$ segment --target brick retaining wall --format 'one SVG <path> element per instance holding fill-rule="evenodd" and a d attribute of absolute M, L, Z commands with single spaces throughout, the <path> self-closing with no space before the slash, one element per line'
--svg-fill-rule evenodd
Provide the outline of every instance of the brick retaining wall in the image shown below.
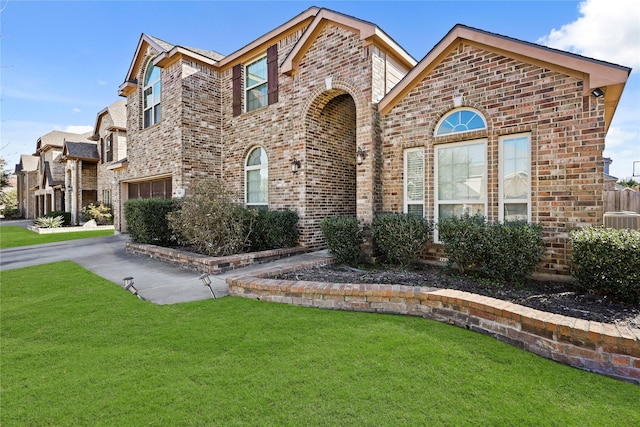
<path fill-rule="evenodd" d="M 640 385 L 640 329 L 631 328 L 548 313 L 497 299 L 455 290 L 394 285 L 341 284 L 278 280 L 256 277 L 238 277 L 227 279 L 230 295 L 310 307 L 419 316 L 445 322 L 482 333 L 555 361 Z"/>
<path fill-rule="evenodd" d="M 147 244 L 143 244 L 128 242 L 126 244 L 126 252 L 138 255 L 143 255 L 166 262 L 173 265 L 199 272 L 211 274 L 218 274 L 255 264 L 263 263 L 307 252 L 306 248 L 298 247 L 278 249 L 219 257 L 213 257 L 175 249 Z"/>

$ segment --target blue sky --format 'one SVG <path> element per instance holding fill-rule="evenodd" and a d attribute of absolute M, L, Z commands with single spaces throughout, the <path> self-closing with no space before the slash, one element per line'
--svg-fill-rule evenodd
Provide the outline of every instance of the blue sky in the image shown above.
<path fill-rule="evenodd" d="M 459 23 L 523 40 L 546 45 L 633 68 L 607 138 L 605 155 L 613 158 L 611 174 L 620 178 L 632 177 L 633 161 L 637 161 L 636 170 L 640 172 L 640 3 L 636 0 L 528 1 L 216 1 L 48 1 L 0 0 L 1 71 L 0 147 L 2 156 L 12 168 L 22 154 L 34 154 L 37 139 L 51 130 L 83 132 L 92 128 L 98 112 L 118 99 L 117 88 L 124 81 L 141 33 L 146 33 L 174 44 L 207 49 L 229 54 L 312 6 L 326 7 L 376 24 L 418 60 L 425 56 L 455 24 Z"/>

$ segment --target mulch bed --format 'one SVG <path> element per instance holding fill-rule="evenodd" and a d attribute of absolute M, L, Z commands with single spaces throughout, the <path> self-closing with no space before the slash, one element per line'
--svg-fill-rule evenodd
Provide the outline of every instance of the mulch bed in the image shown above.
<path fill-rule="evenodd" d="M 311 281 L 335 283 L 372 284 L 391 284 L 455 289 L 508 301 L 539 310 L 587 320 L 616 324 L 640 329 L 640 307 L 618 301 L 612 301 L 605 296 L 578 293 L 571 283 L 529 280 L 524 284 L 516 285 L 472 277 L 456 275 L 444 268 L 431 265 L 417 265 L 406 269 L 398 268 L 364 270 L 338 265 L 312 268 L 278 276 L 278 279 Z"/>

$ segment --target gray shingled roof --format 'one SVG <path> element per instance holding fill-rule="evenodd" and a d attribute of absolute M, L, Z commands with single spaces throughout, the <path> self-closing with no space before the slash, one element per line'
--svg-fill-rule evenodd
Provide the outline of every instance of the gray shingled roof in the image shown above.
<path fill-rule="evenodd" d="M 100 157 L 96 143 L 76 142 L 66 141 L 63 151 L 63 156 L 67 158 L 78 159 L 86 159 L 99 160 Z"/>
<path fill-rule="evenodd" d="M 89 137 L 93 132 L 89 132 L 84 134 L 79 134 L 60 131 L 54 130 L 44 135 L 38 139 L 37 144 L 37 149 L 47 145 L 59 147 L 63 147 L 65 139 L 73 139 L 78 141 L 87 142 L 89 141 Z"/>
<path fill-rule="evenodd" d="M 175 47 L 178 46 L 191 51 L 198 54 L 206 57 L 215 61 L 218 61 L 224 58 L 225 56 L 215 51 L 202 49 L 179 45 L 173 45 L 160 39 L 156 37 L 151 36 L 147 34 L 149 38 L 160 46 L 163 50 L 168 52 Z"/>
<path fill-rule="evenodd" d="M 39 163 L 39 157 L 30 155 L 21 155 L 20 160 L 21 171 L 33 171 L 38 169 Z"/>
<path fill-rule="evenodd" d="M 108 109 L 109 114 L 113 122 L 113 126 L 116 127 L 126 129 L 127 120 L 126 115 L 126 100 L 118 100 L 109 106 Z"/>

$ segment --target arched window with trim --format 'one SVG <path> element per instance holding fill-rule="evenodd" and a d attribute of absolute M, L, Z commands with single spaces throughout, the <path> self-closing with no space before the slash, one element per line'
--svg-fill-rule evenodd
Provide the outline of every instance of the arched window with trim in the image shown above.
<path fill-rule="evenodd" d="M 160 69 L 151 63 L 149 63 L 145 72 L 143 83 L 143 127 L 146 128 L 159 122 L 161 117 L 161 106 L 160 102 L 161 98 L 161 92 Z"/>
<path fill-rule="evenodd" d="M 475 110 L 470 108 L 460 108 L 450 112 L 441 119 L 436 127 L 435 136 L 440 136 L 472 131 L 486 129 L 487 127 L 486 122 L 482 114 Z"/>
<path fill-rule="evenodd" d="M 247 207 L 254 207 L 266 209 L 268 206 L 268 159 L 265 150 L 261 147 L 256 147 L 250 151 L 245 164 L 245 198 Z"/>

